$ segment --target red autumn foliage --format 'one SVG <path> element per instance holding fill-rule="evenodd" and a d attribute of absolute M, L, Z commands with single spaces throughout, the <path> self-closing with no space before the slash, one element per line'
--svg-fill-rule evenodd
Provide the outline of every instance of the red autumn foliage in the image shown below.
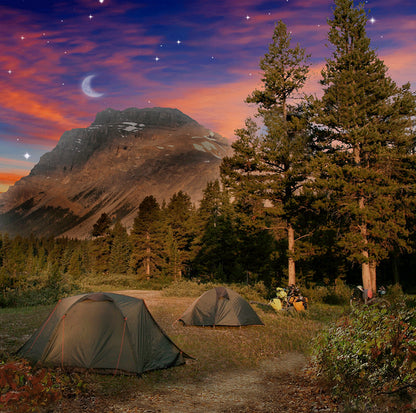
<path fill-rule="evenodd" d="M 59 384 L 53 374 L 46 369 L 33 369 L 28 362 L 24 361 L 17 361 L 0 364 L 0 386 L 1 390 L 0 397 L 0 407 L 1 411 L 11 412 L 20 411 L 30 411 L 35 409 L 40 406 L 44 406 L 50 402 L 57 400 L 61 397 L 61 393 Z"/>

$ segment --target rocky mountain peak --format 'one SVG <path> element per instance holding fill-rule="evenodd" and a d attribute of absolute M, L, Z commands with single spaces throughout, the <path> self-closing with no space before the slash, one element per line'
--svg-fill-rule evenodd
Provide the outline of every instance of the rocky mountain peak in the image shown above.
<path fill-rule="evenodd" d="M 177 109 L 167 108 L 161 108 L 160 107 L 139 109 L 133 107 L 120 111 L 110 108 L 108 108 L 97 114 L 95 120 L 91 126 L 113 124 L 119 124 L 125 122 L 134 122 L 138 124 L 144 124 L 149 126 L 166 127 L 174 128 L 184 126 L 185 124 L 198 125 L 197 122 Z"/>
<path fill-rule="evenodd" d="M 222 158 L 230 153 L 231 149 L 228 140 L 201 125 L 177 109 L 165 108 L 130 108 L 120 111 L 109 108 L 96 114 L 96 119 L 90 126 L 64 132 L 55 148 L 41 157 L 28 176 L 21 179 L 5 193 L 0 195 L 0 230 L 15 235 L 29 235 L 66 236 L 76 238 L 84 238 L 89 236 L 92 226 L 103 212 L 130 228 L 140 205 L 145 196 L 154 195 L 160 202 L 168 201 L 171 196 L 181 190 L 189 194 L 193 202 L 197 203 L 201 198 L 207 183 L 219 178 L 219 167 Z"/>

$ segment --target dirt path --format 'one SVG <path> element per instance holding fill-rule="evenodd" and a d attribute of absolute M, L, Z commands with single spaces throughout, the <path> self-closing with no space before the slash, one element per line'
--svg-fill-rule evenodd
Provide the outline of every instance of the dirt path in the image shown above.
<path fill-rule="evenodd" d="M 256 369 L 226 373 L 222 372 L 212 375 L 197 383 L 170 385 L 162 384 L 156 392 L 139 392 L 131 393 L 122 400 L 115 400 L 110 397 L 105 398 L 99 398 L 92 396 L 83 396 L 75 400 L 61 403 L 55 412 L 66 413 L 84 412 L 143 413 L 262 413 L 341 412 L 328 393 L 323 392 L 316 381 L 304 372 L 307 362 L 303 355 L 296 353 L 289 353 L 282 358 L 265 362 Z"/>
<path fill-rule="evenodd" d="M 301 355 L 296 353 L 285 354 L 284 359 L 271 360 L 264 363 L 257 369 L 248 371 L 215 374 L 198 383 L 177 386 L 173 385 L 160 388 L 157 394 L 144 395 L 139 393 L 131 396 L 131 400 L 115 403 L 108 405 L 108 411 L 119 413 L 126 412 L 133 413 L 164 413 L 171 412 L 186 413 L 227 412 L 231 413 L 244 412 L 258 413 L 287 412 L 338 412 L 339 410 L 328 395 L 322 393 L 317 384 L 305 377 L 304 369 L 308 361 Z"/>

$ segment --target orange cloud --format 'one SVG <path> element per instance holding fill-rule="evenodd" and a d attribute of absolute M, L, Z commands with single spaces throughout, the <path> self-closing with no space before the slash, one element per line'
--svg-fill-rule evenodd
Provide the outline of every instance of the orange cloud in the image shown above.
<path fill-rule="evenodd" d="M 11 166 L 15 168 L 17 167 L 21 167 L 25 169 L 30 169 L 33 167 L 34 163 L 32 162 L 21 160 L 12 159 L 8 158 L 0 157 L 0 173 L 2 165 L 7 165 L 7 168 Z"/>
<path fill-rule="evenodd" d="M 174 107 L 179 109 L 196 120 L 203 125 L 228 138 L 233 140 L 235 129 L 244 127 L 245 119 L 253 114 L 254 110 L 249 105 L 244 102 L 247 96 L 253 91 L 256 86 L 252 79 L 234 83 L 201 87 L 191 87 L 187 89 L 179 95 L 173 98 L 166 98 L 160 97 L 160 100 L 164 106 Z"/>
<path fill-rule="evenodd" d="M 69 128 L 82 127 L 80 123 L 65 118 L 55 106 L 39 101 L 39 96 L 24 90 L 15 90 L 8 88 L 4 83 L 1 87 L 3 91 L 6 90 L 8 92 L 0 94 L 0 105 L 9 109 L 29 115 L 33 117 L 43 119 Z"/>
<path fill-rule="evenodd" d="M 210 128 L 231 140 L 235 139 L 234 130 L 245 126 L 245 121 L 248 117 L 252 117 L 256 112 L 256 106 L 245 103 L 245 99 L 256 89 L 262 89 L 263 85 L 260 81 L 259 73 L 260 69 L 255 72 L 252 77 L 246 79 L 242 79 L 243 76 L 249 76 L 246 69 L 236 69 L 234 72 L 241 80 L 237 82 L 201 87 L 187 87 L 185 86 L 175 89 L 175 97 L 169 97 L 165 92 L 163 96 L 157 96 L 157 103 L 165 106 L 174 107 L 179 109 L 203 125 Z M 311 66 L 308 79 L 303 90 L 299 91 L 299 95 L 304 94 L 319 94 L 323 91 L 319 81 L 322 75 L 320 74 L 323 64 L 317 64 Z M 184 91 L 178 95 L 177 90 Z"/>
<path fill-rule="evenodd" d="M 10 185 L 14 184 L 17 181 L 28 174 L 28 172 L 24 173 L 16 173 L 4 172 L 0 172 L 0 184 L 9 186 Z"/>
<path fill-rule="evenodd" d="M 0 171 L 0 193 L 5 192 L 7 191 L 9 187 L 22 178 L 28 175 L 29 175 L 30 169 L 30 167 L 28 170 L 20 169 L 12 169 L 16 172 L 4 172 Z M 5 159 L 2 159 L 2 163 L 3 161 Z"/>

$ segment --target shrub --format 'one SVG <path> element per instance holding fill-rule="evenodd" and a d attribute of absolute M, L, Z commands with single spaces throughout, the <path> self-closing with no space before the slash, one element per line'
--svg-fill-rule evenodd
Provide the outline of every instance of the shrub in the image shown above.
<path fill-rule="evenodd" d="M 301 287 L 301 290 L 304 296 L 308 297 L 309 300 L 316 303 L 321 303 L 339 305 L 347 304 L 349 301 L 351 293 L 351 288 L 340 278 L 336 278 L 334 284 L 335 285 L 319 286 L 315 286 L 307 288 L 305 287 Z"/>
<path fill-rule="evenodd" d="M 212 288 L 214 288 L 215 284 L 210 282 L 204 283 L 188 280 L 181 280 L 173 282 L 169 285 L 162 289 L 163 295 L 169 297 L 196 297 L 202 294 Z"/>
<path fill-rule="evenodd" d="M 220 282 L 212 282 L 204 283 L 188 280 L 183 280 L 172 283 L 163 289 L 163 295 L 168 296 L 185 297 L 197 297 L 201 295 L 205 292 L 217 286 L 225 285 L 239 294 L 248 300 L 264 300 L 267 294 L 267 290 L 263 282 L 259 282 L 253 285 L 239 284 L 227 284 Z"/>
<path fill-rule="evenodd" d="M 327 296 L 328 296 L 329 292 L 329 287 L 323 286 L 317 286 L 308 288 L 302 286 L 301 290 L 303 295 L 307 297 L 310 302 L 317 303 L 324 303 Z"/>
<path fill-rule="evenodd" d="M 402 302 L 405 297 L 402 288 L 400 284 L 395 284 L 393 285 L 387 286 L 386 296 L 390 302 L 395 303 Z"/>
<path fill-rule="evenodd" d="M 49 288 L 42 288 L 13 289 L 7 289 L 0 293 L 0 308 L 7 307 L 16 307 L 31 306 L 52 304 L 57 301 L 60 297 L 68 295 L 71 291 L 63 288 L 59 289 Z"/>
<path fill-rule="evenodd" d="M 416 312 L 404 299 L 391 307 L 381 309 L 375 306 L 364 307 L 353 311 L 318 337 L 315 347 L 314 361 L 316 370 L 332 383 L 335 393 L 344 398 L 353 397 L 358 400 L 369 401 L 371 396 L 399 392 L 416 385 Z"/>
<path fill-rule="evenodd" d="M 262 281 L 258 281 L 254 285 L 240 284 L 234 284 L 230 285 L 231 290 L 232 289 L 249 301 L 262 301 L 268 296 L 268 292 L 266 287 Z"/>
<path fill-rule="evenodd" d="M 0 399 L 0 405 L 1 411 L 36 411 L 36 409 L 60 398 L 61 394 L 59 387 L 56 385 L 56 381 L 50 372 L 45 369 L 40 369 L 33 371 L 31 366 L 25 361 L 13 362 L 0 365 L 0 386 L 1 390 Z"/>
<path fill-rule="evenodd" d="M 10 360 L 6 362 L 0 361 L 0 412 L 29 412 L 52 411 L 49 406 L 57 401 L 68 397 L 72 399 L 77 397 L 87 390 L 87 384 L 83 381 L 78 373 L 73 372 L 66 374 L 63 370 L 37 367 L 32 367 L 27 360 L 22 359 L 17 361 Z"/>

